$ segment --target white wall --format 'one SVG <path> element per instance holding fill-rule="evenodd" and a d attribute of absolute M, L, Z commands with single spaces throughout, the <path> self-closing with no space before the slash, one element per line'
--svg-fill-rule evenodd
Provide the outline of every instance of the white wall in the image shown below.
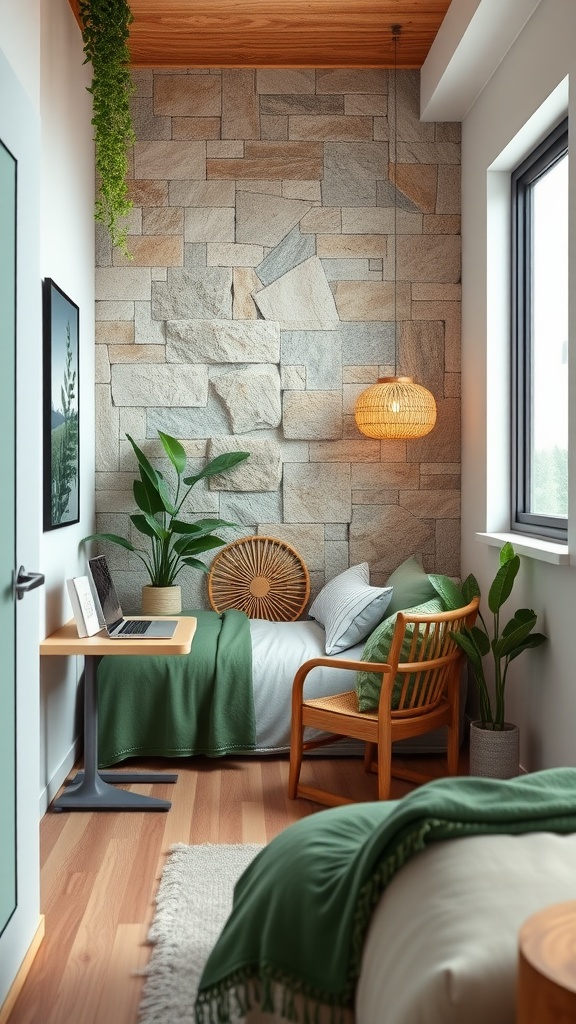
<path fill-rule="evenodd" d="M 85 555 L 79 551 L 79 541 L 93 529 L 94 513 L 94 225 L 93 213 L 94 171 L 90 94 L 85 90 L 91 80 L 91 67 L 84 64 L 81 34 L 67 0 L 42 0 L 41 19 L 40 107 L 42 134 L 41 207 L 41 242 L 40 265 L 42 278 L 51 277 L 80 308 L 80 523 L 44 533 L 41 542 L 41 567 L 46 577 L 44 626 L 46 636 L 71 616 L 64 579 L 85 573 Z M 80 659 L 44 659 L 41 671 L 40 811 L 44 810 L 73 761 L 73 746 L 78 733 L 76 717 L 76 682 L 82 667 Z"/>
<path fill-rule="evenodd" d="M 462 152 L 463 312 L 462 347 L 462 573 L 474 572 L 485 594 L 498 565 L 498 552 L 475 539 L 475 532 L 506 530 L 508 525 L 509 451 L 509 171 L 569 112 L 576 124 L 576 105 L 566 80 L 576 75 L 576 5 L 570 0 L 542 0 L 463 121 Z M 547 646 L 515 660 L 510 673 L 506 717 L 521 726 L 521 761 L 529 769 L 576 764 L 576 678 L 573 651 L 574 614 L 576 591 L 576 558 L 571 556 L 572 565 L 555 565 L 523 556 L 520 574 L 509 607 L 532 606 L 539 614 L 539 627 L 551 638 Z M 573 553 L 576 540 L 576 421 L 571 422 L 571 518 L 569 548 Z M 570 189 L 572 257 L 576 250 L 576 164 L 571 141 Z M 571 356 L 576 354 L 574 303 L 570 315 Z M 576 261 L 572 260 L 570 294 L 576 296 Z M 576 397 L 576 373 L 571 365 L 571 407 Z"/>

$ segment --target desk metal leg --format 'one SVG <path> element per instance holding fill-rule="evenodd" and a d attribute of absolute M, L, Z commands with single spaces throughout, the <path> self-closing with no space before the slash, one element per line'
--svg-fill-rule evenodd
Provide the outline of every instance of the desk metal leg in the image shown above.
<path fill-rule="evenodd" d="M 175 781 L 176 776 L 162 775 L 158 773 L 134 773 L 123 775 L 119 773 L 106 773 L 102 776 L 98 771 L 98 740 L 97 669 L 100 657 L 92 655 L 85 655 L 84 706 L 84 770 L 77 775 L 74 781 L 53 803 L 53 809 L 57 811 L 68 810 L 157 810 L 167 811 L 171 805 L 170 801 L 164 800 L 113 788 L 106 778 L 106 774 L 119 781 L 125 782 L 134 781 L 138 782 Z"/>

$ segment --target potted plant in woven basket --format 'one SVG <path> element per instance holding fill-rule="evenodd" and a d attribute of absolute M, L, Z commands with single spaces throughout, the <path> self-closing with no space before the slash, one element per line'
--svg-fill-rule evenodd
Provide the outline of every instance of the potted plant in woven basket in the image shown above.
<path fill-rule="evenodd" d="M 480 720 L 471 723 L 470 738 L 470 774 L 501 778 L 513 777 L 519 773 L 519 731 L 517 726 L 505 721 L 505 690 L 509 666 L 523 651 L 540 646 L 547 638 L 544 634 L 533 632 L 538 618 L 532 609 L 521 608 L 502 626 L 500 618 L 501 609 L 510 596 L 520 567 L 520 559 L 510 543 L 505 543 L 500 552 L 500 565 L 488 592 L 488 607 L 492 617 L 490 628 L 479 611 L 479 624 L 452 634 L 454 640 L 466 654 L 478 691 Z M 464 582 L 461 589 L 466 604 L 475 596 L 480 596 L 480 589 L 475 577 L 471 574 Z M 492 660 L 494 679 L 493 695 L 488 686 L 485 673 L 485 660 L 488 656 Z"/>
<path fill-rule="evenodd" d="M 130 517 L 133 526 L 147 541 L 147 549 L 139 549 L 128 539 L 109 533 L 90 534 L 84 541 L 97 539 L 109 541 L 131 551 L 143 562 L 151 582 L 142 588 L 142 611 L 146 614 L 178 614 L 181 610 L 181 588 L 175 581 L 184 567 L 190 567 L 208 574 L 208 566 L 195 556 L 226 544 L 224 540 L 214 534 L 214 530 L 237 525 L 220 519 L 200 519 L 192 522 L 183 518 L 184 507 L 191 490 L 198 481 L 229 470 L 249 457 L 249 453 L 239 451 L 221 454 L 207 463 L 199 473 L 185 477 L 187 459 L 185 450 L 177 439 L 158 430 L 160 440 L 177 477 L 175 483 L 171 488 L 161 472 L 153 467 L 149 460 L 132 438 L 127 434 L 138 461 L 140 477 L 133 482 L 133 493 L 139 512 Z"/>

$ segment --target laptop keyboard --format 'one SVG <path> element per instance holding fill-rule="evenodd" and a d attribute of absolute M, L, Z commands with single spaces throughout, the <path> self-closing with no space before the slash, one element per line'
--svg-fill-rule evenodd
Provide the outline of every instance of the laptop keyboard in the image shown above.
<path fill-rule="evenodd" d="M 123 634 L 142 634 L 146 632 L 149 626 L 149 621 L 143 620 L 136 620 L 132 621 L 128 621 L 120 628 L 119 632 Z"/>

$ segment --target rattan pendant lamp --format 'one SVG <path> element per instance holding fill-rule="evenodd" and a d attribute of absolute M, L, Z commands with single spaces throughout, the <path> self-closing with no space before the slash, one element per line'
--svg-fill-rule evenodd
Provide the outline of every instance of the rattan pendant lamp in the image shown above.
<path fill-rule="evenodd" d="M 431 431 L 436 421 L 436 403 L 430 391 L 413 381 L 412 377 L 403 376 L 382 377 L 358 396 L 355 408 L 355 420 L 360 431 L 367 436 L 379 439 L 405 439 L 422 437 Z M 393 110 L 394 114 L 393 143 L 394 184 L 396 185 L 397 145 L 397 48 L 402 26 L 395 24 L 392 28 L 394 52 L 394 81 Z M 395 374 L 397 369 L 398 333 L 397 308 L 397 205 L 395 201 L 394 208 L 394 336 Z"/>

